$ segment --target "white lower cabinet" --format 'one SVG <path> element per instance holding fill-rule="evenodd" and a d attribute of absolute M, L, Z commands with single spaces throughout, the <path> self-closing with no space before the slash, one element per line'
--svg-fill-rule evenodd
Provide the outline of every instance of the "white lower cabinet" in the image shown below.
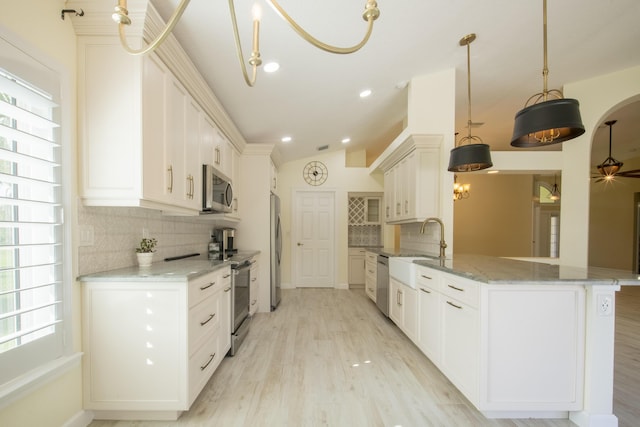
<path fill-rule="evenodd" d="M 422 351 L 478 409 L 491 418 L 566 417 L 567 411 L 582 410 L 584 377 L 585 310 L 585 290 L 583 285 L 538 284 L 485 284 L 435 269 L 419 266 L 416 274 L 418 322 L 416 336 L 406 333 Z M 396 294 L 391 294 L 392 310 Z M 406 292 L 404 292 L 405 316 L 406 320 Z M 399 316 L 397 307 L 394 316 Z M 400 289 L 396 281 L 395 289 Z"/>
<path fill-rule="evenodd" d="M 390 278 L 389 291 L 389 299 L 390 303 L 389 316 L 392 321 L 411 339 L 415 342 L 417 334 L 417 295 L 416 290 L 407 286 L 393 278 Z"/>
<path fill-rule="evenodd" d="M 367 296 L 375 302 L 376 302 L 377 286 L 377 254 L 373 252 L 365 251 L 365 291 Z"/>
<path fill-rule="evenodd" d="M 258 302 L 259 294 L 259 276 L 258 263 L 257 258 L 254 257 L 250 262 L 252 263 L 250 270 L 250 282 L 249 293 L 250 297 L 249 308 L 249 315 L 252 316 L 258 311 L 259 306 Z"/>
<path fill-rule="evenodd" d="M 95 419 L 177 419 L 181 413 L 189 408 L 222 360 L 230 347 L 230 268 L 225 267 L 188 282 L 172 281 L 83 281 L 83 294 L 84 408 L 93 411 Z"/>

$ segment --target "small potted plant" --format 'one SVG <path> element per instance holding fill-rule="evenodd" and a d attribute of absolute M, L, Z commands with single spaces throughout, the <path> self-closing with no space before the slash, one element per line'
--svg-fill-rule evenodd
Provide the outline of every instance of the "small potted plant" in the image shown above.
<path fill-rule="evenodd" d="M 139 245 L 136 249 L 136 253 L 138 261 L 139 267 L 147 267 L 151 265 L 157 242 L 156 238 L 142 238 Z"/>

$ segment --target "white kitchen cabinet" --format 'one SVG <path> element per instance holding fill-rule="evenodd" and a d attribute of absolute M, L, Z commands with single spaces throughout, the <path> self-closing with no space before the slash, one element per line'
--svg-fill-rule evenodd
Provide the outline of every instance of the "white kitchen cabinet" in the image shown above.
<path fill-rule="evenodd" d="M 257 257 L 251 258 L 250 279 L 250 283 L 249 296 L 250 300 L 249 307 L 249 315 L 252 316 L 258 311 L 259 305 L 258 303 L 259 299 L 259 269 Z"/>
<path fill-rule="evenodd" d="M 201 152 L 206 149 L 200 147 L 202 123 L 200 117 L 204 113 L 182 85 L 156 55 L 132 56 L 123 51 L 117 38 L 96 36 L 88 37 L 78 37 L 78 64 L 80 196 L 84 204 L 92 206 L 138 206 L 156 209 L 175 214 L 197 215 L 201 207 Z"/>
<path fill-rule="evenodd" d="M 432 268 L 420 266 L 416 270 L 416 280 L 418 291 L 418 334 L 414 341 L 421 350 L 477 408 L 489 417 L 517 416 L 522 417 L 540 417 L 544 414 L 578 410 L 582 408 L 584 380 L 585 288 L 581 285 L 562 285 L 486 284 Z"/>
<path fill-rule="evenodd" d="M 367 251 L 365 253 L 365 293 L 372 301 L 376 302 L 377 290 L 377 254 L 373 252 Z"/>
<path fill-rule="evenodd" d="M 187 411 L 230 348 L 230 267 L 225 267 L 190 281 L 109 281 L 83 281 L 83 294 L 84 408 L 93 411 L 95 419 L 176 419 L 182 411 Z"/>
<path fill-rule="evenodd" d="M 426 356 L 436 364 L 440 363 L 441 357 L 441 312 L 439 286 L 440 278 L 440 273 L 435 270 L 418 267 L 416 281 L 417 285 L 418 303 L 418 318 L 417 345 L 423 352 Z"/>
<path fill-rule="evenodd" d="M 391 277 L 389 287 L 389 300 L 390 304 L 389 317 L 411 340 L 415 342 L 417 333 L 417 315 L 418 311 L 417 304 L 417 295 L 416 290 L 402 283 Z"/>
<path fill-rule="evenodd" d="M 366 250 L 358 248 L 349 248 L 348 253 L 348 268 L 349 266 L 348 275 L 349 279 L 348 281 L 349 285 L 365 285 L 365 271 L 365 254 Z"/>
<path fill-rule="evenodd" d="M 459 390 L 473 402 L 477 402 L 478 398 L 479 364 L 479 321 L 478 310 L 446 295 L 442 295 L 440 304 L 441 308 L 441 357 L 440 362 L 442 371 Z"/>
<path fill-rule="evenodd" d="M 439 196 L 440 180 L 439 176 L 440 154 L 440 144 L 425 144 L 427 145 L 411 150 L 394 164 L 385 164 L 384 175 L 385 219 L 387 223 L 407 223 L 420 222 L 428 217 L 439 216 L 440 210 Z"/>

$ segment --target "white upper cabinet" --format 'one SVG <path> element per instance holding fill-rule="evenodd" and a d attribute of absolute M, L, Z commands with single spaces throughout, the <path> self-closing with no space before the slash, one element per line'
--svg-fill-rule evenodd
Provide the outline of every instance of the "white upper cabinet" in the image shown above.
<path fill-rule="evenodd" d="M 440 215 L 440 155 L 441 137 L 433 136 L 414 136 L 413 139 L 407 141 L 379 165 L 384 172 L 384 218 L 387 223 L 403 223 L 420 222 L 429 217 Z"/>

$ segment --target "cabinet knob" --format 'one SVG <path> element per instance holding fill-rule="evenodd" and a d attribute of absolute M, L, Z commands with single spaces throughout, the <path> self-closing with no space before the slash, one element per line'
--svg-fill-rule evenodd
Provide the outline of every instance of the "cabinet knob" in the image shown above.
<path fill-rule="evenodd" d="M 303 244 L 299 242 L 298 241 L 297 246 L 304 246 L 304 244 Z"/>

